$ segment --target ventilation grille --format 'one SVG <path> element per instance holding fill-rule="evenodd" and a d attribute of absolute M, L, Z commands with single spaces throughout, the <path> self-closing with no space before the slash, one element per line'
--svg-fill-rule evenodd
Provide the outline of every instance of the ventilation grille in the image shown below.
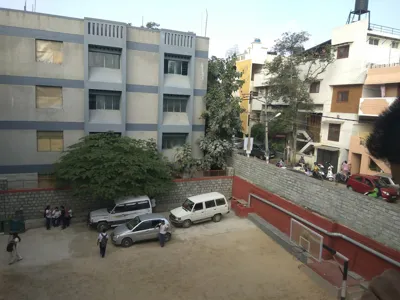
<path fill-rule="evenodd" d="M 172 46 L 182 47 L 189 48 L 193 48 L 194 44 L 194 36 L 176 33 L 166 32 L 164 36 L 164 44 Z"/>
<path fill-rule="evenodd" d="M 88 33 L 89 35 L 100 36 L 122 39 L 123 37 L 123 30 L 124 30 L 123 26 L 119 25 L 103 23 L 104 22 L 94 22 L 92 21 L 87 23 L 88 29 Z"/>

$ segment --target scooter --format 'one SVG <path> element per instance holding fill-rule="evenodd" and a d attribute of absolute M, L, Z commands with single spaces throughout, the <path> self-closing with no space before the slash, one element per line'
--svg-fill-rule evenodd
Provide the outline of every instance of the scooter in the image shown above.
<path fill-rule="evenodd" d="M 326 177 L 326 179 L 330 181 L 334 181 L 335 179 L 335 177 L 333 173 L 333 167 L 329 162 L 328 165 L 328 171 Z"/>
<path fill-rule="evenodd" d="M 318 170 L 317 172 L 313 171 L 313 177 L 318 178 L 316 179 L 324 180 L 325 176 L 325 173 L 321 170 L 325 168 L 324 167 L 322 164 L 318 164 L 319 169 Z"/>
<path fill-rule="evenodd" d="M 346 173 L 346 175 L 341 172 L 337 172 L 339 173 L 335 174 L 335 182 L 338 183 L 347 183 L 347 182 L 349 178 L 349 177 Z"/>
<path fill-rule="evenodd" d="M 306 171 L 305 164 L 301 163 L 299 163 L 298 166 L 293 167 L 293 170 L 300 172 L 306 173 Z"/>

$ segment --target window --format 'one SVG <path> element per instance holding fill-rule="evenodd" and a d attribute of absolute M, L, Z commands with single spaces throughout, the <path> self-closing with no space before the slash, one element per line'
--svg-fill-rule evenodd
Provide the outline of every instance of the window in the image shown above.
<path fill-rule="evenodd" d="M 320 82 L 315 82 L 311 84 L 310 87 L 310 93 L 319 93 L 320 86 Z"/>
<path fill-rule="evenodd" d="M 216 205 L 214 200 L 209 200 L 211 201 L 206 201 L 205 203 L 205 207 L 207 208 L 211 208 L 216 206 Z"/>
<path fill-rule="evenodd" d="M 188 74 L 188 65 L 190 63 L 186 60 L 180 60 L 176 58 L 166 58 L 164 61 L 164 74 L 175 74 L 187 76 Z"/>
<path fill-rule="evenodd" d="M 137 202 L 137 206 L 136 210 L 148 209 L 150 208 L 150 204 L 149 201 L 140 201 L 142 202 Z"/>
<path fill-rule="evenodd" d="M 374 187 L 373 183 L 368 179 L 365 179 L 365 184 L 371 187 Z"/>
<path fill-rule="evenodd" d="M 36 40 L 36 60 L 37 62 L 41 62 L 57 64 L 62 64 L 63 62 L 63 43 L 61 42 L 56 41 L 40 40 Z"/>
<path fill-rule="evenodd" d="M 375 46 L 379 45 L 379 39 L 374 38 L 370 38 L 369 40 L 369 44 L 371 45 L 375 45 Z"/>
<path fill-rule="evenodd" d="M 62 108 L 62 88 L 60 87 L 52 87 L 40 86 L 36 86 L 36 108 Z"/>
<path fill-rule="evenodd" d="M 114 213 L 121 213 L 125 212 L 125 205 L 118 205 L 120 206 L 116 206 L 114 209 Z"/>
<path fill-rule="evenodd" d="M 393 41 L 392 40 L 391 47 L 397 49 L 399 48 L 399 42 Z"/>
<path fill-rule="evenodd" d="M 37 131 L 37 151 L 40 152 L 62 152 L 63 150 L 63 132 L 61 131 Z"/>
<path fill-rule="evenodd" d="M 337 49 L 337 59 L 339 59 L 348 58 L 349 54 L 349 45 L 345 45 L 343 46 L 339 46 Z"/>
<path fill-rule="evenodd" d="M 88 55 L 89 63 L 89 67 L 109 68 L 112 69 L 120 69 L 120 50 L 115 48 L 90 46 L 89 49 L 89 57 Z"/>
<path fill-rule="evenodd" d="M 204 209 L 203 206 L 203 202 L 195 204 L 194 209 L 194 211 L 199 211 Z"/>
<path fill-rule="evenodd" d="M 160 224 L 162 220 L 160 219 L 156 219 L 158 220 L 152 220 L 152 228 L 154 228 Z"/>
<path fill-rule="evenodd" d="M 340 131 L 341 125 L 339 124 L 329 124 L 328 139 L 328 140 L 332 141 L 339 142 L 340 136 Z"/>
<path fill-rule="evenodd" d="M 162 139 L 162 149 L 173 149 L 173 148 L 182 146 L 186 143 L 187 135 L 188 134 L 174 134 L 164 133 Z"/>
<path fill-rule="evenodd" d="M 163 111 L 166 112 L 178 112 L 182 113 L 186 112 L 186 109 L 188 101 L 188 96 L 170 95 L 164 95 L 163 104 Z"/>
<path fill-rule="evenodd" d="M 389 179 L 384 177 L 380 177 L 381 182 L 382 181 L 387 185 L 391 185 L 392 184 Z"/>
<path fill-rule="evenodd" d="M 90 94 L 89 97 L 89 109 L 92 110 L 119 110 L 120 108 L 120 95 L 112 95 Z"/>
<path fill-rule="evenodd" d="M 226 204 L 226 200 L 223 198 L 219 198 L 221 199 L 216 199 L 216 202 L 217 206 L 227 205 Z"/>
<path fill-rule="evenodd" d="M 362 182 L 362 180 L 363 178 L 359 176 L 354 176 L 353 178 L 355 181 Z"/>
<path fill-rule="evenodd" d="M 349 95 L 349 91 L 339 91 L 337 94 L 337 102 L 348 102 Z"/>
<path fill-rule="evenodd" d="M 140 231 L 147 230 L 152 228 L 152 221 L 150 220 L 148 221 L 144 221 L 137 226 L 134 231 Z"/>

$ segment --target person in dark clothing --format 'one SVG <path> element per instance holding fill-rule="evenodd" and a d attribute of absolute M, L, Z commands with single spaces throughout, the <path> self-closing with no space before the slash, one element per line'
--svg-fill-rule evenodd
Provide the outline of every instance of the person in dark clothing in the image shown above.
<path fill-rule="evenodd" d="M 103 229 L 102 233 L 99 234 L 97 241 L 97 245 L 99 245 L 100 251 L 100 255 L 103 259 L 104 258 L 106 250 L 106 248 L 108 240 L 108 235 L 106 231 L 106 229 Z"/>
<path fill-rule="evenodd" d="M 65 229 L 66 227 L 66 211 L 64 206 L 61 206 L 61 210 L 60 221 L 62 225 L 62 229 Z"/>
<path fill-rule="evenodd" d="M 47 230 L 50 230 L 51 228 L 52 213 L 51 210 L 50 205 L 47 205 L 44 211 L 44 217 L 46 221 L 46 226 Z"/>

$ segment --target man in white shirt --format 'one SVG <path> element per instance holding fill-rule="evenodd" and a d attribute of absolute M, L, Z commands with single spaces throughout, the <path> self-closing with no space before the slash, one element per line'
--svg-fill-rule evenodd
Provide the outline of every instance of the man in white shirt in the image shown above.
<path fill-rule="evenodd" d="M 165 220 L 162 220 L 160 224 L 158 225 L 159 229 L 159 238 L 160 246 L 163 247 L 164 247 L 165 243 L 165 236 L 168 230 L 168 226 L 165 222 Z"/>

